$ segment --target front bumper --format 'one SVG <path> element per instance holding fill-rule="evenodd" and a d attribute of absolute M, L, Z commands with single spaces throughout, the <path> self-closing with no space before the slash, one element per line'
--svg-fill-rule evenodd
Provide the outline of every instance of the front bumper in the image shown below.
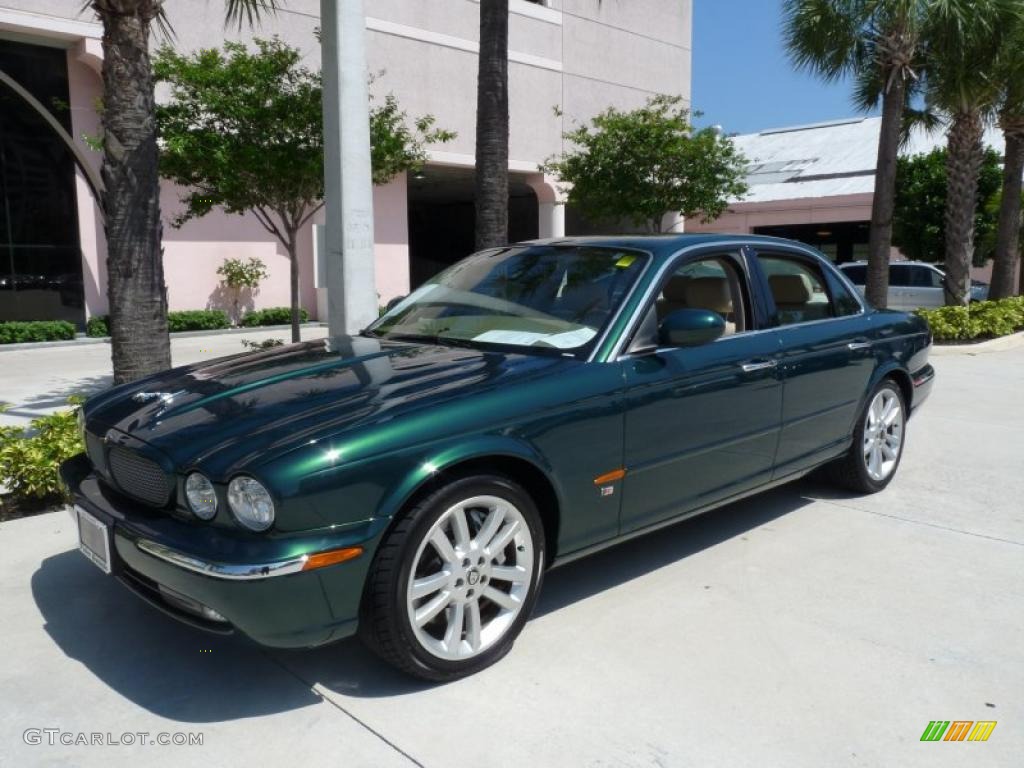
<path fill-rule="evenodd" d="M 108 526 L 111 536 L 111 573 L 123 584 L 151 604 L 180 621 L 205 630 L 224 633 L 238 630 L 261 644 L 277 647 L 311 647 L 348 636 L 356 631 L 360 601 L 367 572 L 382 531 L 381 522 L 373 521 L 299 535 L 275 536 L 240 534 L 233 536 L 211 526 L 183 521 L 120 496 L 97 479 L 86 456 L 77 456 L 61 465 L 61 476 L 76 504 Z M 310 554 L 358 546 L 364 553 L 353 559 L 313 570 L 303 570 Z"/>

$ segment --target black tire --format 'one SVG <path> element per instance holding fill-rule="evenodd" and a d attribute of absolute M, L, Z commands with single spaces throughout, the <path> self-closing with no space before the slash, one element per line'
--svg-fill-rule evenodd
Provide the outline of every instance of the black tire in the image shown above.
<path fill-rule="evenodd" d="M 437 682 L 450 681 L 473 674 L 495 663 L 508 653 L 533 610 L 543 577 L 546 553 L 543 526 L 535 503 L 523 488 L 508 478 L 497 475 L 477 475 L 456 480 L 429 494 L 403 513 L 377 551 L 367 582 L 362 605 L 359 633 L 362 640 L 380 658 L 406 673 L 425 680 Z M 534 550 L 531 583 L 518 614 L 496 642 L 472 658 L 460 660 L 443 659 L 429 652 L 416 637 L 407 607 L 406 593 L 420 545 L 436 523 L 453 505 L 475 496 L 494 496 L 510 503 L 520 512 L 528 527 Z"/>
<path fill-rule="evenodd" d="M 844 488 L 863 494 L 872 494 L 881 491 L 890 483 L 897 473 L 906 441 L 907 410 L 905 400 L 901 389 L 897 383 L 889 378 L 885 378 L 867 397 L 854 430 L 852 445 L 846 454 L 826 466 L 826 472 L 831 481 Z M 884 389 L 896 394 L 902 413 L 902 433 L 895 464 L 887 476 L 880 480 L 876 480 L 869 475 L 863 448 L 868 409 L 875 398 Z"/>

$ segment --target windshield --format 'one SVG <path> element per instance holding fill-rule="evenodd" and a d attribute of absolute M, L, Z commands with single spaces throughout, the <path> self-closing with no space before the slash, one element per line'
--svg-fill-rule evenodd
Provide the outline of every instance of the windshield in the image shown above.
<path fill-rule="evenodd" d="M 397 340 L 422 340 L 459 345 L 511 347 L 578 355 L 585 354 L 635 282 L 649 257 L 641 252 L 607 247 L 546 245 L 509 247 L 481 252 L 462 261 L 428 281 L 371 325 L 367 332 L 375 336 Z"/>

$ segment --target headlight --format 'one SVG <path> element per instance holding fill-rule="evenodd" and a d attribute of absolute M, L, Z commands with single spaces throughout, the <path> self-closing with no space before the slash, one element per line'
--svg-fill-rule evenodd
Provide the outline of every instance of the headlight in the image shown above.
<path fill-rule="evenodd" d="M 248 528 L 255 531 L 262 531 L 267 529 L 273 524 L 275 515 L 273 501 L 268 491 L 255 479 L 245 476 L 239 476 L 230 481 L 228 489 L 228 503 L 238 521 Z"/>
<path fill-rule="evenodd" d="M 202 520 L 210 520 L 215 516 L 217 508 L 217 499 L 213 485 L 208 478 L 198 472 L 192 472 L 186 479 L 185 488 L 187 500 L 193 513 Z"/>

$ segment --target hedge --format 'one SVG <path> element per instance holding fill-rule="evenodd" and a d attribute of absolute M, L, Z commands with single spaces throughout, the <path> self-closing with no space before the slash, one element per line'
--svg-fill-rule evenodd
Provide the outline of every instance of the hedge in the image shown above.
<path fill-rule="evenodd" d="M 168 312 L 168 325 L 171 332 L 225 329 L 231 326 L 226 312 L 222 310 L 185 310 Z M 104 337 L 109 336 L 108 316 L 93 316 L 87 323 L 86 332 L 89 337 Z"/>
<path fill-rule="evenodd" d="M 933 309 L 920 309 L 915 312 L 927 321 L 936 341 L 959 341 L 983 338 L 991 338 L 1008 335 L 1024 328 L 1024 297 L 1019 296 L 993 301 L 972 302 L 969 306 L 950 306 Z"/>
<path fill-rule="evenodd" d="M 264 309 L 250 312 L 243 317 L 240 324 L 246 327 L 264 326 L 273 325 L 287 325 L 291 323 L 291 311 L 290 307 L 272 307 Z M 304 308 L 300 308 L 300 316 L 301 322 L 307 322 L 309 317 L 308 313 Z"/>
<path fill-rule="evenodd" d="M 75 338 L 76 330 L 72 323 L 64 321 L 9 321 L 0 323 L 0 344 L 55 341 L 60 340 L 71 340 Z"/>

